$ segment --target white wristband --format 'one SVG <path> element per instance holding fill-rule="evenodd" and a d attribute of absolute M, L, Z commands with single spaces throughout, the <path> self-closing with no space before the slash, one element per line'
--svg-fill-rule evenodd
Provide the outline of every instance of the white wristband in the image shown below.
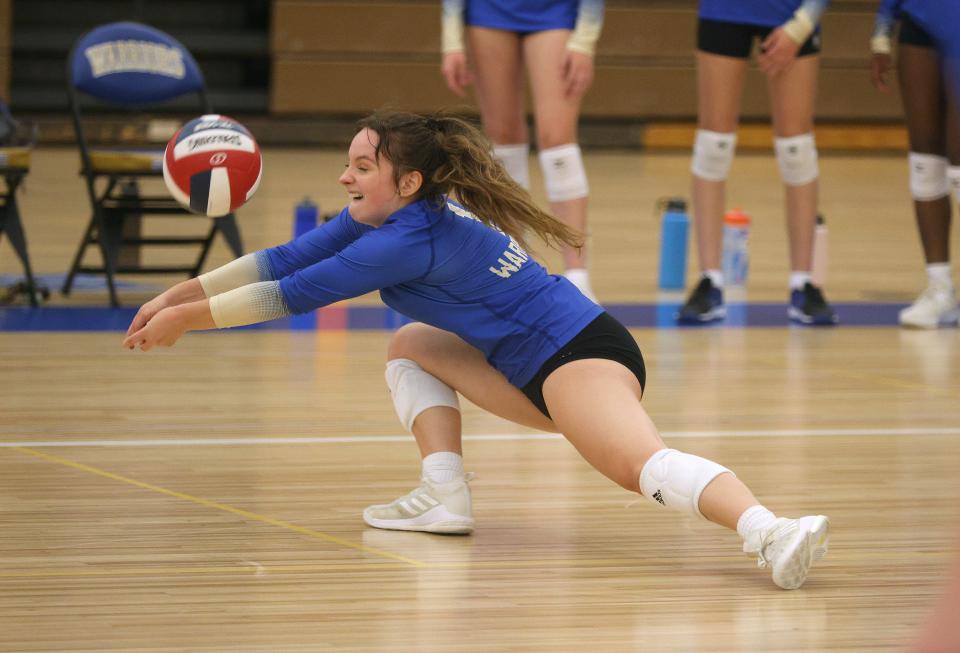
<path fill-rule="evenodd" d="M 464 40 L 463 36 L 464 30 L 463 18 L 462 14 L 456 14 L 450 15 L 445 13 L 442 18 L 441 43 L 442 54 L 464 51 Z"/>
<path fill-rule="evenodd" d="M 871 38 L 870 43 L 871 52 L 874 54 L 891 54 L 892 50 L 892 45 L 891 38 L 886 35 L 878 35 Z"/>
<path fill-rule="evenodd" d="M 599 22 L 581 19 L 577 20 L 575 28 L 568 40 L 567 45 L 568 50 L 581 53 L 590 56 L 594 56 L 596 44 L 602 30 L 602 23 Z"/>
<path fill-rule="evenodd" d="M 801 45 L 808 39 L 813 32 L 816 26 L 814 20 L 802 7 L 796 11 L 791 19 L 783 25 L 783 30 L 792 40 Z"/>

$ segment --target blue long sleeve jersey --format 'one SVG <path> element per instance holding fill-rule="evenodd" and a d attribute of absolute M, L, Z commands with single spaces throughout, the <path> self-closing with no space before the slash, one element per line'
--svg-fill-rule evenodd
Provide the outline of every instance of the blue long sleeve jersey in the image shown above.
<path fill-rule="evenodd" d="M 873 38 L 882 37 L 891 38 L 898 18 L 905 14 L 927 31 L 936 41 L 938 50 L 943 57 L 952 91 L 960 95 L 960 40 L 957 36 L 957 30 L 960 25 L 960 0 L 882 0 L 877 13 Z"/>
<path fill-rule="evenodd" d="M 336 218 L 286 244 L 256 253 L 261 276 L 268 274 L 277 281 L 286 307 L 293 313 L 304 313 L 332 303 L 379 289 L 381 298 L 388 306 L 413 319 L 454 333 L 484 353 L 489 363 L 520 388 L 534 376 L 542 364 L 603 311 L 563 277 L 550 275 L 510 237 L 485 225 L 458 204 L 450 200 L 440 206 L 423 199 L 394 213 L 378 228 L 353 221 L 346 208 Z"/>
<path fill-rule="evenodd" d="M 765 27 L 777 27 L 789 21 L 798 9 L 803 8 L 816 25 L 818 23 L 830 0 L 701 0 L 699 6 L 699 16 L 704 19 L 754 25 Z"/>

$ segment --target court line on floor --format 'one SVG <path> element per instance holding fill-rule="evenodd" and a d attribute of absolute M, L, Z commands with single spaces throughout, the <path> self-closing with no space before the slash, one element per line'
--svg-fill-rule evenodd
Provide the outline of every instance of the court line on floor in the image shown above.
<path fill-rule="evenodd" d="M 71 468 L 105 478 L 121 482 L 154 492 L 239 516 L 243 518 L 278 527 L 327 542 L 354 549 L 417 567 L 425 567 L 426 563 L 386 551 L 354 542 L 335 536 L 267 516 L 237 508 L 229 505 L 179 492 L 63 458 L 23 447 L 14 447 L 14 451 L 53 463 Z"/>
<path fill-rule="evenodd" d="M 374 435 L 366 436 L 298 437 L 182 438 L 132 440 L 133 439 L 57 440 L 0 442 L 0 448 L 122 447 L 245 445 L 314 444 L 371 443 L 411 443 L 415 440 L 409 435 Z M 918 427 L 885 429 L 873 428 L 845 429 L 786 429 L 719 431 L 714 430 L 692 431 L 662 431 L 661 436 L 666 439 L 677 438 L 799 437 L 856 437 L 873 436 L 877 437 L 923 435 L 960 435 L 960 427 Z M 513 441 L 562 440 L 563 436 L 556 433 L 508 433 L 504 434 L 468 434 L 463 436 L 463 441 Z"/>
<path fill-rule="evenodd" d="M 346 563 L 266 564 L 253 565 L 243 562 L 227 565 L 121 567 L 14 569 L 0 570 L 0 578 L 95 578 L 159 576 L 171 575 L 182 576 L 199 576 L 220 575 L 264 577 L 268 576 L 340 572 L 375 572 L 394 571 L 401 572 L 412 569 L 410 565 L 391 561 L 373 564 Z M 422 564 L 418 569 L 426 571 L 442 571 L 470 569 L 494 572 L 521 569 L 537 570 L 591 568 L 627 568 L 639 570 L 649 567 L 659 567 L 678 563 L 679 557 L 640 557 L 629 558 L 551 558 L 453 561 L 436 561 Z M 931 561 L 927 564 L 936 564 L 952 558 L 953 552 L 948 549 L 937 551 L 917 551 L 904 549 L 893 551 L 832 550 L 826 559 L 831 563 L 850 563 L 855 565 L 871 561 L 897 562 L 906 559 Z M 690 564 L 718 563 L 725 564 L 735 559 L 735 553 L 699 555 L 690 559 Z"/>

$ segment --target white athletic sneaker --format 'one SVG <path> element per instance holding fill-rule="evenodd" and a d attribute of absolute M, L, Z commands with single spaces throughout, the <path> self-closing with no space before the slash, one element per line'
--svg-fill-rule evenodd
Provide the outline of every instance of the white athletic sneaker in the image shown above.
<path fill-rule="evenodd" d="M 956 325 L 960 319 L 960 313 L 953 288 L 949 287 L 930 285 L 918 298 L 912 305 L 900 311 L 899 316 L 899 323 L 904 326 L 918 328 L 933 329 L 939 326 Z"/>
<path fill-rule="evenodd" d="M 449 534 L 469 534 L 474 530 L 475 521 L 472 517 L 471 495 L 467 482 L 473 475 L 469 474 L 463 479 L 435 485 L 424 478 L 418 488 L 388 504 L 374 505 L 367 507 L 363 513 L 364 522 L 375 528 Z"/>
<path fill-rule="evenodd" d="M 826 516 L 818 515 L 794 519 L 778 518 L 768 529 L 755 531 L 749 535 L 743 546 L 744 552 L 753 557 L 758 557 L 758 567 L 771 567 L 773 580 L 775 584 L 784 589 L 797 589 L 804 583 L 813 562 L 823 558 L 827 553 L 829 534 L 829 520 Z"/>

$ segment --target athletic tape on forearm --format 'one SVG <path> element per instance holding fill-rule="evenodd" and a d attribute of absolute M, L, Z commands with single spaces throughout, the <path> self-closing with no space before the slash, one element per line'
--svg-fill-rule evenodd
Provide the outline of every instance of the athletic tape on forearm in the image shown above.
<path fill-rule="evenodd" d="M 464 40 L 463 36 L 464 28 L 464 5 L 463 0 L 444 0 L 442 7 L 441 38 L 441 50 L 444 54 L 452 52 L 462 52 L 464 48 Z"/>
<path fill-rule="evenodd" d="M 783 25 L 784 32 L 793 40 L 798 44 L 803 44 L 810 36 L 814 31 L 829 1 L 830 0 L 805 0 L 800 7 L 796 11 L 791 19 Z"/>
<path fill-rule="evenodd" d="M 599 0 L 581 0 L 574 30 L 567 42 L 567 49 L 577 52 L 593 57 L 596 45 L 601 33 L 603 24 L 603 2 Z"/>
<path fill-rule="evenodd" d="M 892 36 L 894 31 L 896 19 L 893 14 L 886 13 L 882 6 L 876 18 L 874 30 L 870 42 L 870 46 L 872 54 L 890 54 L 892 50 Z"/>
<path fill-rule="evenodd" d="M 209 298 L 249 284 L 264 281 L 272 280 L 266 258 L 266 253 L 262 251 L 245 255 L 207 273 L 200 275 L 198 279 L 203 289 L 205 296 Z"/>
<path fill-rule="evenodd" d="M 283 298 L 278 281 L 266 281 L 249 284 L 209 298 L 210 313 L 217 328 L 226 328 L 263 322 L 287 316 L 291 314 Z"/>

